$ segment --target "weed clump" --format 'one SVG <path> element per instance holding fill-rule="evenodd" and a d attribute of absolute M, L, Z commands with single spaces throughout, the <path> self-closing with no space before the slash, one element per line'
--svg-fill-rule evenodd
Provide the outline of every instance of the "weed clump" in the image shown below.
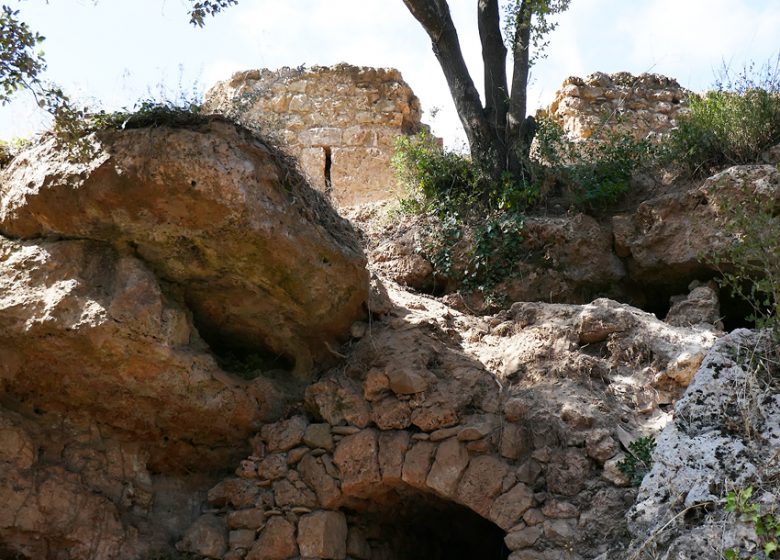
<path fill-rule="evenodd" d="M 726 67 L 722 72 L 722 77 L 715 83 L 715 90 L 702 94 L 693 94 L 687 99 L 689 114 L 681 118 L 677 128 L 672 131 L 666 145 L 666 163 L 679 162 L 691 176 L 700 177 L 722 168 L 734 165 L 755 163 L 760 160 L 762 152 L 780 142 L 780 57 L 774 62 L 757 69 L 753 63 L 747 66 L 733 78 Z"/>

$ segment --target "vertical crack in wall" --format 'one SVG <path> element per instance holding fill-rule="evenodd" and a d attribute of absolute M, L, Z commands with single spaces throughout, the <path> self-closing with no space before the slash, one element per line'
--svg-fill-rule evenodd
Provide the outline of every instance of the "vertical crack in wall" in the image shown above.
<path fill-rule="evenodd" d="M 324 159 L 324 172 L 325 192 L 329 194 L 332 190 L 332 178 L 331 174 L 332 164 L 332 155 L 331 148 L 328 146 L 323 147 Z"/>

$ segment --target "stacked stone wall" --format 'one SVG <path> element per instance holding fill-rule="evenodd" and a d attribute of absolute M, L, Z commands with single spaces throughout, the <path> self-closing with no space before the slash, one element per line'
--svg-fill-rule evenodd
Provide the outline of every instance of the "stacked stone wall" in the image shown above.
<path fill-rule="evenodd" d="M 333 67 L 314 67 L 310 69 L 251 70 L 234 74 L 229 81 L 220 82 L 207 93 L 206 109 L 233 117 L 275 139 L 292 155 L 298 158 L 312 185 L 329 194 L 333 202 L 340 206 L 390 198 L 397 190 L 390 163 L 395 138 L 402 134 L 413 134 L 422 129 L 420 102 L 397 70 L 362 67 L 341 64 Z"/>
<path fill-rule="evenodd" d="M 688 111 L 685 97 L 690 93 L 680 86 L 676 80 L 657 74 L 642 74 L 637 76 L 624 72 L 612 74 L 597 72 L 585 78 L 573 77 L 566 79 L 546 113 L 563 126 L 566 133 L 572 140 L 596 139 L 605 137 L 612 133 L 630 133 L 636 140 L 667 132 L 677 125 L 677 119 Z"/>

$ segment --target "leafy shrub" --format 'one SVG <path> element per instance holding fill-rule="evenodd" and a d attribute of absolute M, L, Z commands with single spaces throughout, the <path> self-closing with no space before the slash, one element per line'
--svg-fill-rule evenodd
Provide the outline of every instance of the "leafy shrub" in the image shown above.
<path fill-rule="evenodd" d="M 161 126 L 178 127 L 197 126 L 207 121 L 207 117 L 201 113 L 201 108 L 199 104 L 194 102 L 185 102 L 181 103 L 166 101 L 142 100 L 131 109 L 126 109 L 114 112 L 101 111 L 85 115 L 86 126 L 88 130 L 109 129 L 124 129 L 143 128 Z"/>
<path fill-rule="evenodd" d="M 753 487 L 749 486 L 742 489 L 730 491 L 726 497 L 725 511 L 738 514 L 741 521 L 747 523 L 752 527 L 759 539 L 759 544 L 764 555 L 763 558 L 772 559 L 780 557 L 780 514 L 773 510 L 763 513 L 761 506 L 752 499 L 753 493 Z M 731 548 L 724 551 L 724 559 L 729 560 L 737 560 L 744 557 L 739 550 Z M 756 559 L 761 558 L 757 555 L 753 555 L 749 558 Z"/>
<path fill-rule="evenodd" d="M 109 129 L 126 129 L 162 126 L 179 127 L 197 126 L 206 122 L 209 118 L 201 112 L 200 103 L 179 98 L 175 101 L 141 100 L 130 109 L 126 108 L 115 112 L 93 111 L 73 104 L 61 90 L 55 90 L 51 92 L 56 106 L 52 110 L 54 117 L 53 134 L 61 148 L 68 151 L 70 160 L 81 161 L 94 157 L 96 148 L 88 136 L 92 132 Z"/>
<path fill-rule="evenodd" d="M 670 135 L 666 148 L 668 161 L 680 162 L 691 175 L 702 176 L 710 173 L 715 169 L 758 161 L 762 152 L 780 141 L 780 58 L 773 64 L 768 64 L 757 72 L 754 65 L 749 65 L 733 80 L 725 69 L 724 78 L 716 83 L 716 89 L 701 95 L 694 94 L 688 97 L 689 114 L 680 118 L 678 126 Z"/>
<path fill-rule="evenodd" d="M 445 202 L 449 203 L 467 198 L 476 190 L 478 183 L 477 174 L 469 159 L 462 155 L 440 149 L 433 138 L 422 131 L 417 137 L 397 136 L 392 164 L 398 181 L 406 190 L 409 195 L 405 202 L 410 208 L 416 205 L 422 210 L 437 204 Z"/>
<path fill-rule="evenodd" d="M 436 275 L 455 282 L 466 291 L 488 291 L 509 275 L 521 256 L 523 220 L 522 212 L 538 200 L 538 190 L 524 181 L 516 181 L 508 172 L 493 181 L 481 173 L 468 157 L 441 149 L 429 135 L 423 133 L 415 137 L 401 137 L 397 140 L 393 164 L 399 183 L 405 188 L 407 195 L 401 202 L 401 210 L 421 216 L 423 220 L 418 239 L 416 250 L 433 265 Z"/>
<path fill-rule="evenodd" d="M 464 217 L 457 210 L 447 212 L 430 214 L 420 229 L 416 251 L 429 261 L 438 275 L 455 282 L 466 291 L 481 291 L 489 295 L 492 288 L 511 275 L 514 268 L 523 255 L 522 236 L 524 222 L 522 214 L 499 210 L 477 217 Z"/>
<path fill-rule="evenodd" d="M 499 177 L 486 177 L 467 156 L 440 148 L 431 136 L 423 132 L 414 137 L 403 136 L 397 137 L 392 164 L 398 181 L 408 194 L 402 201 L 402 208 L 415 213 L 434 211 L 448 211 L 454 208 L 468 209 L 521 211 L 534 204 L 538 199 L 538 189 L 522 180 L 517 180 L 508 172 Z"/>
<path fill-rule="evenodd" d="M 541 190 L 549 190 L 551 184 L 555 184 L 571 195 L 579 208 L 596 209 L 613 205 L 629 190 L 631 178 L 635 171 L 645 163 L 654 161 L 656 148 L 647 140 L 636 140 L 630 134 L 610 131 L 599 137 L 592 137 L 585 141 L 573 141 L 567 138 L 561 126 L 551 118 L 540 118 L 538 123 L 535 152 L 536 162 L 532 162 L 536 182 L 546 186 Z"/>
<path fill-rule="evenodd" d="M 631 485 L 635 486 L 639 486 L 646 474 L 650 471 L 652 464 L 652 452 L 655 448 L 655 439 L 651 436 L 646 436 L 633 441 L 629 445 L 629 455 L 617 464 L 619 470 L 629 478 Z"/>
<path fill-rule="evenodd" d="M 720 209 L 724 216 L 723 230 L 733 241 L 707 258 L 722 272 L 721 284 L 730 289 L 733 294 L 750 305 L 752 313 L 747 319 L 755 322 L 757 327 L 769 329 L 776 339 L 780 339 L 780 236 L 780 202 L 772 197 L 771 193 L 763 192 L 757 185 L 749 184 L 739 195 L 729 199 L 719 198 Z"/>

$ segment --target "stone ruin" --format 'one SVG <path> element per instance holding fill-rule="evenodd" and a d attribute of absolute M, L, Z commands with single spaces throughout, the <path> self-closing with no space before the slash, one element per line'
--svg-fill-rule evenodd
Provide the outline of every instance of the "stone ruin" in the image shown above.
<path fill-rule="evenodd" d="M 687 112 L 685 98 L 690 92 L 680 86 L 676 80 L 657 74 L 646 73 L 636 76 L 626 72 L 610 74 L 596 72 L 585 78 L 568 77 L 558 91 L 554 100 L 545 113 L 561 124 L 569 137 L 575 141 L 598 137 L 609 132 L 628 133 L 638 140 L 652 135 L 667 132 L 676 126 L 678 118 Z"/>
<path fill-rule="evenodd" d="M 412 135 L 428 128 L 421 123 L 420 103 L 397 69 L 371 68 L 340 64 L 330 67 L 259 69 L 235 73 L 230 79 L 216 84 L 206 95 L 205 110 L 224 114 L 267 135 L 274 135 L 278 144 L 298 159 L 312 186 L 329 195 L 331 202 L 342 207 L 391 198 L 399 192 L 391 165 L 394 140 L 398 135 Z M 568 136 L 574 140 L 594 139 L 607 132 L 627 132 L 638 139 L 671 130 L 687 109 L 685 99 L 689 92 L 671 78 L 656 74 L 633 75 L 626 72 L 608 74 L 597 72 L 585 78 L 571 77 L 566 79 L 549 107 L 542 111 L 562 125 Z"/>
<path fill-rule="evenodd" d="M 397 70 L 389 68 L 380 69 L 340 64 L 330 67 L 266 69 L 238 72 L 228 80 L 217 84 L 207 93 L 205 107 L 209 110 L 226 114 L 251 127 L 258 128 L 265 135 L 277 135 L 276 140 L 292 155 L 298 159 L 312 186 L 327 194 L 337 206 L 347 206 L 387 198 L 398 192 L 390 163 L 395 138 L 403 134 L 412 135 L 422 130 L 420 102 Z"/>

